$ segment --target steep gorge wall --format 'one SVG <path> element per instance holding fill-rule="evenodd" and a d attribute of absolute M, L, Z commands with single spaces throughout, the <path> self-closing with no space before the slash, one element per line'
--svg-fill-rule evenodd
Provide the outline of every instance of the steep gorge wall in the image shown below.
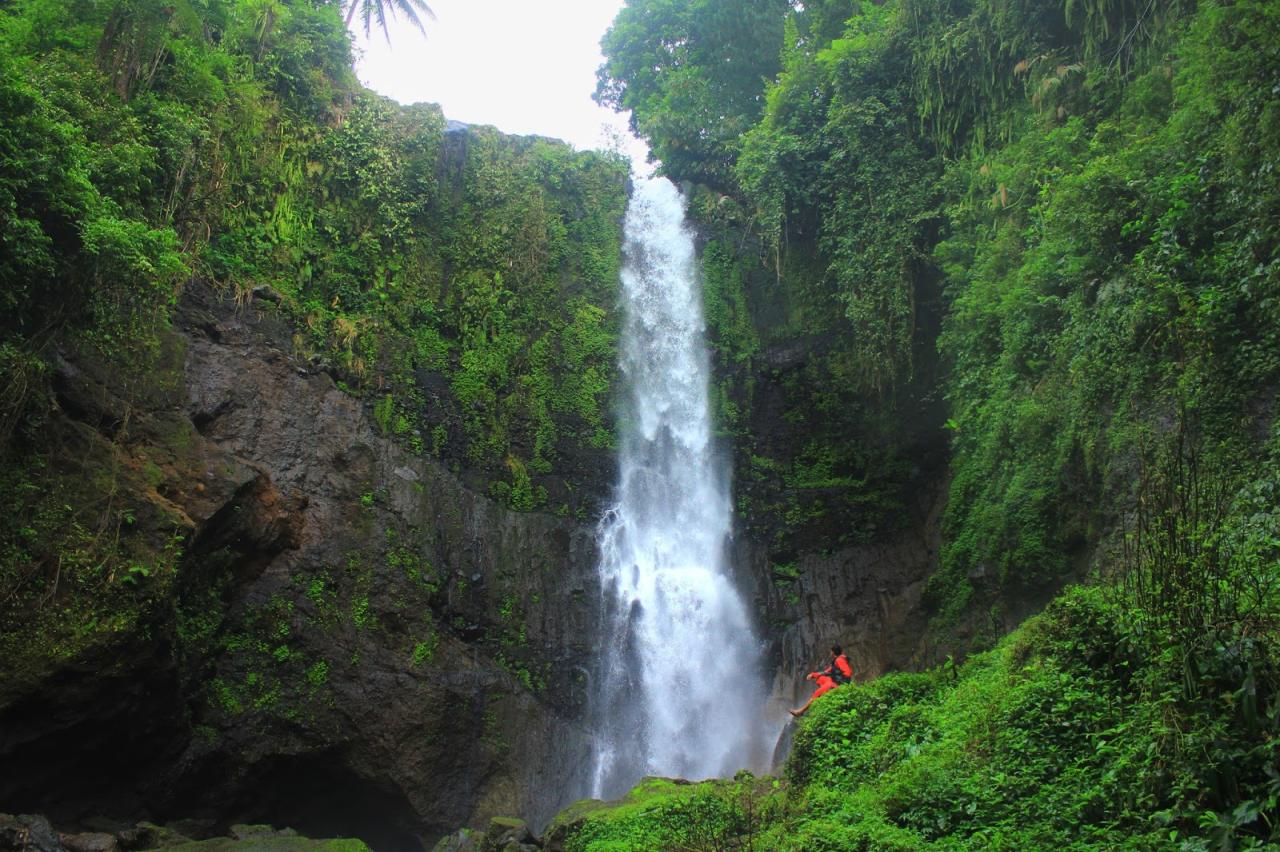
<path fill-rule="evenodd" d="M 1081 574 L 1088 558 L 1083 554 L 1074 570 L 1049 581 L 1012 585 L 984 566 L 972 568 L 963 579 L 979 602 L 938 626 L 939 604 L 929 585 L 942 566 L 945 516 L 952 483 L 952 440 L 945 401 L 946 377 L 937 347 L 944 306 L 936 270 L 922 267 L 914 284 L 915 321 L 909 373 L 894 385 L 873 392 L 852 378 L 864 369 L 853 329 L 812 241 L 799 236 L 775 254 L 756 231 L 753 217 L 732 198 L 695 185 L 686 185 L 691 213 L 701 234 L 702 267 L 720 438 L 732 463 L 736 505 L 734 561 L 740 582 L 751 589 L 768 647 L 766 666 L 772 684 L 770 716 L 781 720 L 812 691 L 804 675 L 825 662 L 830 644 L 842 643 L 860 679 L 932 666 L 990 644 L 1044 606 L 1067 580 Z"/>
<path fill-rule="evenodd" d="M 831 643 L 843 643 L 860 678 L 928 665 L 965 646 L 968 636 L 942 646 L 929 631 L 924 587 L 939 565 L 942 514 L 949 480 L 944 412 L 937 395 L 937 297 L 928 281 L 919 294 L 920 320 L 912 380 L 876 395 L 848 381 L 859 360 L 848 344 L 850 329 L 835 293 L 823 285 L 809 246 L 799 241 L 775 256 L 754 233 L 752 219 L 734 200 L 704 188 L 689 186 L 690 209 L 701 234 L 704 291 L 715 374 L 713 394 L 725 449 L 732 459 L 737 513 L 733 560 L 741 582 L 751 589 L 769 647 L 766 659 L 772 681 L 770 716 L 780 719 L 810 691 L 803 675 L 822 662 Z"/>
<path fill-rule="evenodd" d="M 62 364 L 60 403 L 77 417 L 52 427 L 75 435 L 66 472 L 92 477 L 109 465 L 146 468 L 146 479 L 125 473 L 116 480 L 120 498 L 136 506 L 135 537 L 184 541 L 177 565 L 140 579 L 136 610 L 110 626 L 87 623 L 75 649 L 33 648 L 42 669 L 9 673 L 0 696 L 0 749 L 7 767 L 0 794 L 9 807 L 46 812 L 68 820 L 97 815 L 286 822 L 317 834 L 357 834 L 396 849 L 494 813 L 522 813 L 535 822 L 548 818 L 582 766 L 578 715 L 595 598 L 593 531 L 572 519 L 516 513 L 468 489 L 439 463 L 411 455 L 379 435 L 365 407 L 280 348 L 284 341 L 259 337 L 252 322 L 222 305 L 218 318 L 184 307 L 187 400 L 178 393 L 153 410 L 132 410 L 129 436 L 104 435 L 103 422 L 119 423 L 112 379 L 75 360 Z"/>
<path fill-rule="evenodd" d="M 1137 576 L 1170 563 L 1132 544 L 1156 527 L 1254 542 L 1255 494 L 1270 489 L 1275 436 L 1276 338 L 1274 5 L 1263 2 L 1146 4 L 1119 0 L 1082 15 L 1073 3 L 906 0 L 873 4 L 744 2 L 727 6 L 633 1 L 608 34 L 598 95 L 623 110 L 662 157 L 667 176 L 699 184 L 690 207 L 706 238 L 703 262 L 724 438 L 733 448 L 740 535 L 759 549 L 757 583 L 776 585 L 797 602 L 807 587 L 841 592 L 876 550 L 878 563 L 929 566 L 896 571 L 905 587 L 927 576 L 918 598 L 928 617 L 926 633 L 905 623 L 884 646 L 857 641 L 872 672 L 987 645 L 1060 588 L 1092 571 Z M 738 24 L 749 18 L 772 50 L 741 53 Z M 862 635 L 815 613 L 832 640 Z M 911 509 L 945 489 L 942 514 Z M 672 49 L 667 34 L 674 29 L 699 36 Z M 922 542 L 940 542 L 933 556 L 912 556 Z M 1252 542 L 1231 557 L 1248 564 Z"/>
<path fill-rule="evenodd" d="M 182 355 L 181 383 L 131 416 L 130 436 L 121 444 L 104 440 L 104 423 L 119 423 L 119 381 L 90 362 L 64 361 L 59 392 L 68 430 L 84 434 L 87 456 L 107 449 L 154 467 L 146 504 L 182 522 L 184 556 L 133 626 L 95 642 L 47 676 L 7 685 L 0 713 L 5 774 L 0 796 L 10 807 L 37 809 L 69 820 L 92 814 L 206 817 L 221 822 L 270 819 L 316 833 L 359 834 L 389 848 L 404 847 L 495 813 L 522 813 L 535 822 L 548 818 L 582 764 L 578 715 L 595 595 L 593 531 L 572 519 L 513 512 L 468 489 L 438 462 L 414 456 L 380 434 L 368 409 L 289 351 L 290 327 L 255 304 L 239 308 L 200 286 L 185 295 L 171 344 Z"/>
<path fill-rule="evenodd" d="M 362 405 L 334 388 L 326 375 L 300 375 L 291 359 L 276 355 L 248 322 L 224 315 L 210 337 L 194 333 L 187 361 L 190 412 L 212 443 L 266 472 L 282 491 L 306 499 L 306 521 L 297 547 L 274 560 L 229 614 L 244 621 L 270 610 L 275 627 L 288 622 L 302 658 L 325 660 L 332 691 L 307 689 L 303 704 L 307 733 L 299 736 L 288 713 L 277 713 L 282 727 L 267 731 L 224 706 L 213 708 L 214 727 L 227 726 L 229 737 L 243 736 L 288 769 L 293 743 L 322 744 L 322 755 L 401 792 L 422 822 L 440 829 L 506 811 L 545 820 L 579 764 L 570 757 L 581 748 L 581 733 L 574 725 L 582 696 L 581 667 L 590 651 L 595 553 L 591 530 L 570 519 L 511 511 L 463 487 L 456 476 L 384 439 Z M 214 668 L 215 683 L 244 684 L 272 662 L 251 652 L 227 654 Z M 271 607 L 283 599 L 287 617 Z"/>
<path fill-rule="evenodd" d="M 359 87 L 351 71 L 350 39 L 337 7 L 214 0 L 175 18 L 171 7 L 33 0 L 0 13 L 0 131 L 14 157 L 0 169 L 0 229 L 14 238 L 0 242 L 0 732 L 0 802 L 72 825 L 88 817 L 272 821 L 320 834 L 359 835 L 384 848 L 411 848 L 498 811 L 544 820 L 581 770 L 579 717 L 592 624 L 594 549 L 590 528 L 612 476 L 609 395 L 616 362 L 615 296 L 627 171 L 622 158 L 448 122 L 434 105 L 399 106 Z"/>

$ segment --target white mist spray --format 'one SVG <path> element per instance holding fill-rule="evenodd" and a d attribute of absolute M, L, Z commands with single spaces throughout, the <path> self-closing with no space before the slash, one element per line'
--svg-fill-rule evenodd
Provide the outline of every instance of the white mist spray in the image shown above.
<path fill-rule="evenodd" d="M 684 222 L 684 201 L 671 182 L 660 178 L 637 182 L 625 221 L 625 264 L 622 276 L 626 316 L 621 365 L 630 396 L 622 427 L 618 500 L 600 522 L 603 642 L 593 696 L 597 737 L 592 796 L 613 798 L 648 774 L 696 779 L 723 776 L 758 762 L 762 740 L 763 685 L 759 673 L 760 646 L 749 613 L 726 570 L 726 544 L 732 523 L 727 474 L 713 453 L 708 394 L 708 368 L 693 235 Z"/>

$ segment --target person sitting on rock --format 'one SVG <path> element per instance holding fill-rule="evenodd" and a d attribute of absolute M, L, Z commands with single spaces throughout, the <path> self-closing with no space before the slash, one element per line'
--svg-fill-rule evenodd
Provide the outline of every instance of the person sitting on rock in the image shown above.
<path fill-rule="evenodd" d="M 806 677 L 817 682 L 817 688 L 803 707 L 789 711 L 793 717 L 798 717 L 804 714 L 816 698 L 836 687 L 852 681 L 852 668 L 840 645 L 832 645 L 831 650 L 832 658 L 830 664 L 823 670 L 809 673 Z"/>

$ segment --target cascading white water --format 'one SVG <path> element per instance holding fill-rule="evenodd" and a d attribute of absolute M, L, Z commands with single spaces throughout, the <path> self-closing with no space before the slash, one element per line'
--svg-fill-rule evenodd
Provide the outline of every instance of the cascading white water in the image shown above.
<path fill-rule="evenodd" d="M 620 362 L 629 393 L 621 432 L 620 477 L 616 502 L 600 522 L 603 642 L 593 695 L 596 741 L 592 796 L 614 798 L 649 773 L 695 779 L 726 775 L 757 762 L 762 739 L 763 686 L 758 672 L 760 647 L 747 609 L 726 570 L 726 546 L 732 523 L 728 476 L 714 453 L 708 398 L 708 365 L 693 236 L 684 221 L 684 199 L 667 179 L 657 178 L 637 182 L 625 220 L 625 262 L 622 278 L 626 317 Z"/>

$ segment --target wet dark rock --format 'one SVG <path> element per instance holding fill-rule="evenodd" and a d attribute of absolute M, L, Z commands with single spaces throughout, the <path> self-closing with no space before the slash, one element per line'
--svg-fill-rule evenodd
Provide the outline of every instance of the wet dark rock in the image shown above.
<path fill-rule="evenodd" d="M 541 839 L 544 849 L 548 852 L 564 852 L 567 840 L 580 829 L 590 814 L 609 807 L 609 803 L 598 799 L 583 799 L 562 810 L 547 827 Z"/>
<path fill-rule="evenodd" d="M 890 671 L 913 668 L 927 661 L 936 650 L 927 647 L 927 613 L 921 604 L 925 583 L 937 564 L 940 547 L 940 518 L 946 491 L 944 482 L 920 494 L 911 525 L 902 534 L 868 544 L 849 546 L 827 552 L 794 554 L 795 578 L 782 586 L 772 580 L 768 550 L 740 542 L 735 557 L 750 582 L 755 582 L 757 605 L 772 625 L 771 654 L 773 662 L 770 715 L 781 723 L 789 722 L 786 710 L 803 703 L 813 688 L 804 675 L 827 661 L 829 645 L 840 643 L 854 668 L 856 680 L 867 680 Z M 763 755 L 765 766 L 776 763 L 777 754 Z"/>
<path fill-rule="evenodd" d="M 272 286 L 266 284 L 262 284 L 253 288 L 252 295 L 256 299 L 278 304 L 282 301 L 282 295 Z"/>
<path fill-rule="evenodd" d="M 59 353 L 54 376 L 54 387 L 59 408 L 73 420 L 87 424 L 109 437 L 114 437 L 128 415 L 128 404 L 110 385 L 110 378 L 94 371 L 91 365 L 75 360 L 75 353 L 63 351 Z"/>
<path fill-rule="evenodd" d="M 266 841 L 270 838 L 280 838 L 299 837 L 298 832 L 291 828 L 277 829 L 268 824 L 237 824 L 231 826 L 227 833 L 232 839 L 242 841 L 259 840 Z"/>
<path fill-rule="evenodd" d="M 470 829 L 462 828 L 440 839 L 433 848 L 431 852 L 481 852 L 484 836 Z"/>
<path fill-rule="evenodd" d="M 780 373 L 787 372 L 801 368 L 813 354 L 815 349 L 820 347 L 819 341 L 810 337 L 800 339 L 791 339 L 768 347 L 762 354 L 762 362 L 766 368 Z"/>
<path fill-rule="evenodd" d="M 186 852 L 368 852 L 368 847 L 356 839 L 313 839 L 301 836 L 291 828 L 277 829 L 269 825 L 233 825 L 224 836 L 207 836 L 207 822 L 202 820 L 180 820 L 175 825 L 189 825 L 201 839 L 195 839 L 183 832 L 146 822 L 114 832 L 58 833 L 43 815 L 12 816 L 0 813 L 0 852 L 115 852 L 119 850 L 182 850 Z M 98 816 L 85 822 L 108 822 Z"/>
<path fill-rule="evenodd" d="M 534 852 L 543 848 L 541 843 L 523 820 L 511 817 L 497 816 L 492 818 L 483 833 L 469 829 L 461 829 L 443 838 L 433 847 L 432 852 Z"/>
<path fill-rule="evenodd" d="M 485 832 L 484 840 L 488 848 L 500 852 L 523 852 L 527 849 L 534 849 L 538 848 L 533 834 L 525 822 L 517 818 L 498 816 L 492 818 Z"/>
<path fill-rule="evenodd" d="M 15 816 L 6 814 L 0 814 L 0 852 L 64 852 L 64 848 L 47 818 L 42 815 L 27 814 Z"/>
<path fill-rule="evenodd" d="M 131 828 L 124 829 L 116 833 L 120 847 L 125 850 L 144 850 L 162 848 L 193 842 L 191 838 L 172 828 L 164 827 L 144 821 Z"/>
<path fill-rule="evenodd" d="M 779 734 L 774 746 L 769 765 L 771 774 L 780 774 L 792 747 L 796 724 L 793 720 L 785 724 Z"/>
<path fill-rule="evenodd" d="M 119 848 L 118 838 L 112 834 L 97 832 L 86 832 L 75 834 L 60 834 L 59 838 L 63 846 L 70 852 L 116 852 Z"/>
<path fill-rule="evenodd" d="M 218 834 L 216 820 L 208 818 L 192 818 L 188 817 L 169 821 L 162 827 L 157 827 L 157 835 L 158 845 L 170 845 L 210 838 Z"/>

